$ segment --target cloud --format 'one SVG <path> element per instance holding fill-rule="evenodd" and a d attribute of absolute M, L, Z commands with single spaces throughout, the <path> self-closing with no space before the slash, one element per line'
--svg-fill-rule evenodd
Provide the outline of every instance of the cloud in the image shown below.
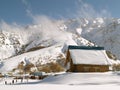
<path fill-rule="evenodd" d="M 57 20 L 56 20 L 53 18 L 43 15 L 37 15 L 33 17 L 33 22 L 36 26 L 37 24 L 37 27 L 33 29 L 36 30 L 36 34 L 38 35 L 42 35 L 44 37 L 41 37 L 45 39 L 46 37 L 47 39 L 50 38 L 54 38 L 55 41 L 59 41 L 63 39 L 64 39 L 65 35 L 64 37 L 65 34 L 61 31 L 60 31 L 58 26 L 61 24 L 57 22 L 59 21 Z M 60 36 L 62 37 L 57 37 Z"/>
<path fill-rule="evenodd" d="M 90 18 L 88 19 L 92 18 L 105 17 L 111 17 L 111 13 L 107 11 L 109 10 L 105 9 L 95 10 L 95 8 L 91 5 L 90 4 L 85 2 L 82 0 L 78 0 L 77 2 L 76 0 L 76 4 L 77 10 L 76 8 L 76 13 L 71 13 L 67 15 L 71 17 L 72 17 L 72 16 L 76 18 Z M 33 21 L 34 22 L 40 22 L 38 21 L 39 19 L 38 20 L 39 16 L 42 17 L 40 16 L 45 16 L 43 15 L 36 15 L 32 13 L 32 8 L 30 4 L 31 3 L 27 1 L 29 0 L 22 0 L 22 2 L 25 6 L 26 12 L 28 17 L 29 16 Z M 63 18 L 60 19 L 64 19 L 64 16 L 58 16 Z"/>
<path fill-rule="evenodd" d="M 29 17 L 33 17 L 32 9 L 30 3 L 26 0 L 22 0 L 23 5 L 24 4 L 26 12 Z"/>
<path fill-rule="evenodd" d="M 101 11 L 101 16 L 111 17 L 111 13 L 109 12 L 107 11 L 109 10 L 104 9 L 102 10 Z"/>
<path fill-rule="evenodd" d="M 82 18 L 91 18 L 104 17 L 111 17 L 111 13 L 106 9 L 95 10 L 95 8 L 93 6 L 88 3 L 87 3 L 82 0 L 78 0 L 78 2 L 76 4 L 77 8 L 78 8 L 76 12 L 77 12 L 76 16 Z"/>
<path fill-rule="evenodd" d="M 6 22 L 3 20 L 0 22 L 0 32 L 1 30 L 4 34 L 4 31 L 6 34 L 6 32 L 10 35 L 11 34 L 15 34 L 21 38 L 22 42 L 22 43 L 26 43 L 30 41 L 28 41 L 29 35 L 26 33 L 30 32 L 27 30 L 22 26 L 16 23 L 12 23 L 10 24 Z"/>
<path fill-rule="evenodd" d="M 25 26 L 19 25 L 16 23 L 9 24 L 4 21 L 1 21 L 0 24 L 1 30 L 6 31 L 8 32 L 17 34 L 19 37 L 20 35 L 20 37 L 24 44 L 32 42 L 34 40 L 43 40 L 52 39 L 56 42 L 57 42 L 67 39 L 66 34 L 61 31 L 60 30 L 58 26 L 61 24 L 57 22 L 59 21 L 57 20 L 56 20 L 50 17 L 43 15 L 35 15 L 31 18 L 33 19 L 33 23 L 29 25 Z M 61 37 L 58 37 L 59 36 Z"/>
<path fill-rule="evenodd" d="M 31 7 L 30 2 L 29 4 L 27 0 L 22 0 L 22 2 L 26 7 L 27 9 L 31 9 Z"/>
<path fill-rule="evenodd" d="M 27 0 L 22 0 L 23 3 L 28 6 L 28 4 Z"/>
<path fill-rule="evenodd" d="M 19 25 L 16 23 L 9 24 L 4 21 L 1 21 L 0 26 L 2 30 L 6 30 L 12 32 L 14 32 L 18 34 L 19 34 L 22 38 L 24 42 L 27 42 L 25 41 L 30 42 L 26 40 L 32 40 L 39 37 L 41 39 L 42 35 L 44 39 L 45 38 L 48 37 L 50 38 L 57 37 L 56 39 L 57 41 L 57 38 L 59 41 L 63 39 L 65 34 L 59 30 L 58 26 L 61 24 L 57 22 L 59 21 L 45 15 L 34 15 L 32 12 L 32 10 L 30 4 L 27 0 L 22 0 L 22 2 L 25 6 L 26 12 L 28 16 L 32 19 L 32 23 L 34 23 L 25 27 L 21 25 Z M 79 2 L 77 4 L 78 8 L 76 12 L 77 12 L 76 14 L 77 18 L 91 18 L 102 17 L 106 17 L 110 16 L 110 13 L 105 9 L 99 10 L 101 11 L 96 11 L 93 6 L 89 5 L 91 4 L 86 3 L 81 0 L 79 0 Z M 58 39 L 58 36 L 60 36 L 59 39 Z"/>

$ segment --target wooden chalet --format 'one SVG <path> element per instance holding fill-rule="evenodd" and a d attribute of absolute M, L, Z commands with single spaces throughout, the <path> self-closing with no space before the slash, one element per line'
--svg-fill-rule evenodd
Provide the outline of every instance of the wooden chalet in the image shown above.
<path fill-rule="evenodd" d="M 69 46 L 68 48 L 66 60 L 65 64 L 68 68 L 68 71 L 73 72 L 104 72 L 109 71 L 110 61 L 103 47 L 86 46 Z"/>

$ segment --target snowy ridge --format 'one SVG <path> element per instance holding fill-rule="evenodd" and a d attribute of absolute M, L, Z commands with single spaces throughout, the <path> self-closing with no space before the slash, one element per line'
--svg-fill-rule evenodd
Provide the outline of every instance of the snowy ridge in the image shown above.
<path fill-rule="evenodd" d="M 104 46 L 106 50 L 110 51 L 117 56 L 118 59 L 120 59 L 119 53 L 120 55 L 119 47 L 120 49 L 119 44 L 120 41 L 119 38 L 120 30 L 119 32 L 120 26 L 120 25 L 118 21 L 120 19 L 103 19 L 104 23 L 101 27 L 94 27 L 90 26 L 89 29 L 87 26 L 86 29 L 84 29 L 81 35 L 82 36 L 87 39 L 91 41 L 100 46 Z"/>
<path fill-rule="evenodd" d="M 58 56 L 59 56 L 60 53 L 61 55 L 61 49 L 60 51 L 59 45 L 57 45 L 47 48 L 35 51 L 22 54 L 9 59 L 7 59 L 0 64 L 4 66 L 1 66 L 0 71 L 0 72 L 4 73 L 2 72 L 10 71 L 15 68 L 17 67 L 18 63 L 21 63 L 19 62 L 24 61 L 26 64 L 29 60 L 29 62 L 35 63 L 34 64 L 38 62 L 38 61 L 42 63 L 40 64 L 45 64 L 51 62 L 55 62 L 56 61 Z"/>
<path fill-rule="evenodd" d="M 106 50 L 110 51 L 117 56 L 118 60 L 119 58 L 119 52 L 120 54 L 119 47 L 119 27 L 120 29 L 119 19 L 96 18 L 92 19 L 82 18 L 67 20 L 68 21 L 62 20 L 52 20 L 48 18 L 44 17 L 40 17 L 41 21 L 37 22 L 36 24 L 32 24 L 24 27 L 18 26 L 12 26 L 7 24 L 3 25 L 6 27 L 2 27 L 0 37 L 0 60 L 1 58 L 0 67 L 0 71 L 9 71 L 16 67 L 20 61 L 24 61 L 25 57 L 26 58 L 31 62 L 35 64 L 39 59 L 42 64 L 47 63 L 51 61 L 52 62 L 56 61 L 58 56 L 62 54 L 65 59 L 65 53 L 67 49 L 68 45 L 72 45 L 91 46 L 97 45 L 100 46 L 104 46 Z M 50 59 L 45 59 L 48 58 Z"/>
<path fill-rule="evenodd" d="M 45 64 L 51 62 L 56 62 L 59 58 L 60 60 L 59 56 L 62 55 L 62 58 L 65 58 L 65 55 L 64 55 L 67 49 L 68 45 L 84 45 L 88 46 L 90 45 L 94 45 L 94 44 L 85 39 L 80 36 L 79 36 L 76 34 L 63 30 L 62 26 L 56 25 L 56 22 L 53 23 L 53 24 L 47 27 L 42 24 L 31 25 L 24 28 L 23 27 L 21 31 L 18 30 L 16 33 L 14 30 L 15 36 L 17 36 L 20 38 L 15 38 L 15 40 L 23 41 L 18 44 L 22 47 L 19 47 L 20 51 L 19 53 L 15 53 L 15 50 L 13 55 L 8 56 L 7 55 L 8 59 L 5 59 L 0 62 L 0 72 L 5 73 L 12 70 L 17 67 L 18 63 L 21 63 L 19 62 L 24 61 L 26 64 L 26 60 L 34 64 L 35 64 L 39 61 L 41 64 Z M 12 33 L 8 31 L 7 31 L 6 32 L 10 34 Z M 46 21 L 50 23 L 52 21 Z M 8 50 L 8 53 L 11 53 L 11 51 L 9 52 Z M 49 31 L 49 30 L 53 30 L 54 31 Z M 4 54 L 6 53 L 1 52 Z M 13 41 L 14 43 L 16 42 L 14 41 Z M 10 45 L 11 44 L 7 45 L 10 46 Z M 15 48 L 16 47 L 12 48 L 15 49 Z M 28 35 L 26 34 L 29 33 Z M 47 30 L 48 28 L 48 32 Z M 23 30 L 25 31 L 22 31 Z M 24 33 L 21 33 L 22 32 Z M 6 50 L 7 52 L 7 49 Z"/>
<path fill-rule="evenodd" d="M 65 26 L 63 27 L 68 27 L 63 30 L 79 35 L 77 36 L 81 36 L 86 39 L 90 41 L 99 46 L 101 46 L 105 47 L 106 50 L 110 51 L 114 54 L 115 54 L 118 59 L 120 59 L 120 55 L 119 57 L 120 52 L 119 50 L 120 46 L 119 45 L 120 41 L 119 39 L 120 33 L 119 28 L 120 30 L 120 19 L 114 18 L 79 18 L 75 19 L 69 20 L 65 22 L 64 23 Z"/>
<path fill-rule="evenodd" d="M 22 46 L 22 42 L 20 38 L 17 34 L 13 33 L 10 33 L 5 31 L 1 31 L 0 34 L 0 59 L 3 59 L 8 58 L 18 53 L 20 50 Z"/>

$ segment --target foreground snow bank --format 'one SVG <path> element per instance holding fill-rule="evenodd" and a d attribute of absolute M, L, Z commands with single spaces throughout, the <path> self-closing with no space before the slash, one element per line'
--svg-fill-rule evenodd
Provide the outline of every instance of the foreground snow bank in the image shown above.
<path fill-rule="evenodd" d="M 108 86 L 110 85 L 104 86 L 105 85 L 99 86 L 94 86 L 94 87 L 89 85 L 87 86 L 76 86 L 62 85 L 57 85 L 45 84 L 43 85 L 19 85 L 21 86 L 17 85 L 8 85 L 4 86 L 6 85 L 1 85 L 0 88 L 0 90 L 9 90 L 7 89 L 12 90 L 34 90 L 32 89 L 37 90 L 64 90 L 62 89 L 67 90 L 96 90 L 94 89 L 99 90 L 118 90 L 120 87 L 120 86 Z"/>
<path fill-rule="evenodd" d="M 49 76 L 48 78 L 41 80 L 43 81 L 39 80 L 29 80 L 29 81 L 27 84 L 25 80 L 25 82 L 12 85 L 7 85 L 1 84 L 4 82 L 1 82 L 0 86 L 0 90 L 27 90 L 27 89 L 31 90 L 35 89 L 33 90 L 50 90 L 48 89 L 55 90 L 60 90 L 64 89 L 69 90 L 96 90 L 94 89 L 99 90 L 103 90 L 101 89 L 108 90 L 113 90 L 117 89 L 118 90 L 120 87 L 120 83 L 119 78 L 120 76 L 115 74 L 111 72 L 108 72 L 104 73 L 65 73 L 60 75 L 54 76 Z M 10 80 L 12 79 L 7 79 Z"/>
<path fill-rule="evenodd" d="M 47 84 L 45 83 L 50 84 L 59 84 L 74 85 L 120 85 L 120 81 L 117 79 L 120 78 L 120 76 L 112 73 L 113 72 L 107 72 L 105 73 L 68 73 L 56 76 L 52 76 L 44 79 L 44 80 L 39 83 L 43 84 Z"/>

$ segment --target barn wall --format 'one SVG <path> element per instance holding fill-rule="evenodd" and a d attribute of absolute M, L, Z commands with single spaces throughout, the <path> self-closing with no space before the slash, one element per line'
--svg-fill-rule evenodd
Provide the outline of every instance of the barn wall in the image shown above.
<path fill-rule="evenodd" d="M 87 64 L 89 65 L 83 64 L 74 65 L 72 61 L 72 58 L 71 58 L 69 50 L 67 52 L 66 63 L 65 61 L 65 66 L 67 66 L 67 63 L 71 62 L 70 63 L 70 68 L 66 71 L 73 72 L 104 72 L 109 71 L 109 65 L 91 65 Z"/>
<path fill-rule="evenodd" d="M 70 70 L 68 71 L 77 72 L 104 72 L 109 71 L 109 66 L 107 65 L 87 65 L 81 64 L 79 65 L 75 65 L 71 66 Z"/>

